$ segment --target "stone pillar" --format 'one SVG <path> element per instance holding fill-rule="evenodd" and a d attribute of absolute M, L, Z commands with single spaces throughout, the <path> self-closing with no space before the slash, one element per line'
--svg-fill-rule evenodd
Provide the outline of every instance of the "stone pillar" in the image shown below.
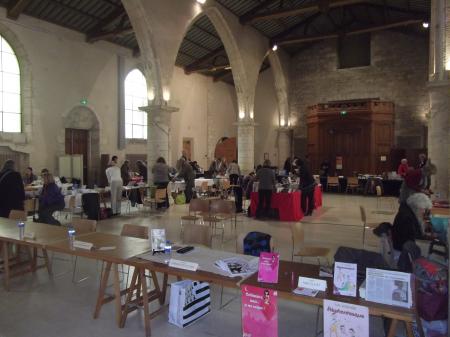
<path fill-rule="evenodd" d="M 254 137 L 255 123 L 251 120 L 244 120 L 236 123 L 238 129 L 237 132 L 238 162 L 240 167 L 243 174 L 247 174 L 254 169 Z"/>
<path fill-rule="evenodd" d="M 429 86 L 430 104 L 430 113 L 428 135 L 428 156 L 432 162 L 437 166 L 437 173 L 432 179 L 431 189 L 441 198 L 447 199 L 449 194 L 449 140 L 450 130 L 449 125 L 450 103 L 450 83 L 446 82 L 430 82 Z"/>
<path fill-rule="evenodd" d="M 151 168 L 159 157 L 163 157 L 168 163 L 170 160 L 170 123 L 171 113 L 180 110 L 177 108 L 164 105 L 151 105 L 138 108 L 143 111 L 147 112 L 148 121 L 147 136 L 147 152 L 148 174 L 148 181 L 153 183 L 153 177 L 151 172 Z"/>
<path fill-rule="evenodd" d="M 287 158 L 292 156 L 291 155 L 291 129 L 288 127 L 282 127 L 278 128 L 278 166 L 279 168 L 283 168 L 284 163 Z"/>

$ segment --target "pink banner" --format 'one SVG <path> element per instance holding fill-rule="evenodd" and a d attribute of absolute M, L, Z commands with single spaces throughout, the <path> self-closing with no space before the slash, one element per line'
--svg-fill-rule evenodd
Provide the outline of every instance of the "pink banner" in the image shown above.
<path fill-rule="evenodd" d="M 277 291 L 273 290 L 250 286 L 244 286 L 242 289 L 242 319 L 243 337 L 278 337 L 278 318 L 277 295 Z"/>

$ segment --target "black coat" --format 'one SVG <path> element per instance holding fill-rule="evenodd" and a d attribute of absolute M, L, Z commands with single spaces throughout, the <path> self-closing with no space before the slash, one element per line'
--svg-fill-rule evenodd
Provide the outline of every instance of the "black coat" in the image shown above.
<path fill-rule="evenodd" d="M 393 248 L 397 250 L 402 251 L 404 243 L 408 241 L 413 241 L 422 237 L 422 233 L 421 228 L 416 216 L 409 206 L 405 203 L 401 203 L 397 214 L 395 217 L 392 229 Z"/>
<path fill-rule="evenodd" d="M 5 171 L 0 171 L 0 217 L 8 217 L 11 210 L 24 210 L 24 202 L 25 196 L 24 187 L 21 175 L 17 172 L 10 170 Z"/>

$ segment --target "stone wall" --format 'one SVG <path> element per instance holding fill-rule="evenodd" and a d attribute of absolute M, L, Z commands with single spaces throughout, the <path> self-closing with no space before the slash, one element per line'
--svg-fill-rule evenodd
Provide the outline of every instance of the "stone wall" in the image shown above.
<path fill-rule="evenodd" d="M 386 31 L 372 34 L 371 47 L 371 66 L 346 69 L 337 69 L 338 62 L 337 53 L 337 40 L 331 40 L 320 42 L 294 56 L 292 60 L 290 82 L 291 80 L 290 104 L 295 123 L 295 153 L 303 155 L 298 150 L 304 151 L 306 143 L 306 112 L 308 106 L 321 102 L 378 97 L 383 100 L 393 101 L 396 107 L 395 128 L 395 140 L 397 147 L 406 148 L 423 148 L 426 144 L 426 116 L 430 110 L 427 86 L 428 72 L 428 39 L 420 36 L 408 35 L 398 32 Z"/>

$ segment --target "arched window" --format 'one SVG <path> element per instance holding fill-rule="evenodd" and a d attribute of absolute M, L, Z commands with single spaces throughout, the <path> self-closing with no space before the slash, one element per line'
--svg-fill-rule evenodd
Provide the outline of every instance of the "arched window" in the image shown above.
<path fill-rule="evenodd" d="M 0 132 L 21 132 L 21 96 L 20 73 L 19 64 L 15 53 L 9 44 L 4 38 L 0 36 L 0 112 L 1 116 L 0 121 Z"/>
<path fill-rule="evenodd" d="M 147 113 L 138 109 L 140 107 L 148 105 L 147 96 L 147 90 L 146 79 L 140 70 L 136 69 L 130 71 L 125 80 L 125 137 L 128 139 L 147 139 Z"/>

